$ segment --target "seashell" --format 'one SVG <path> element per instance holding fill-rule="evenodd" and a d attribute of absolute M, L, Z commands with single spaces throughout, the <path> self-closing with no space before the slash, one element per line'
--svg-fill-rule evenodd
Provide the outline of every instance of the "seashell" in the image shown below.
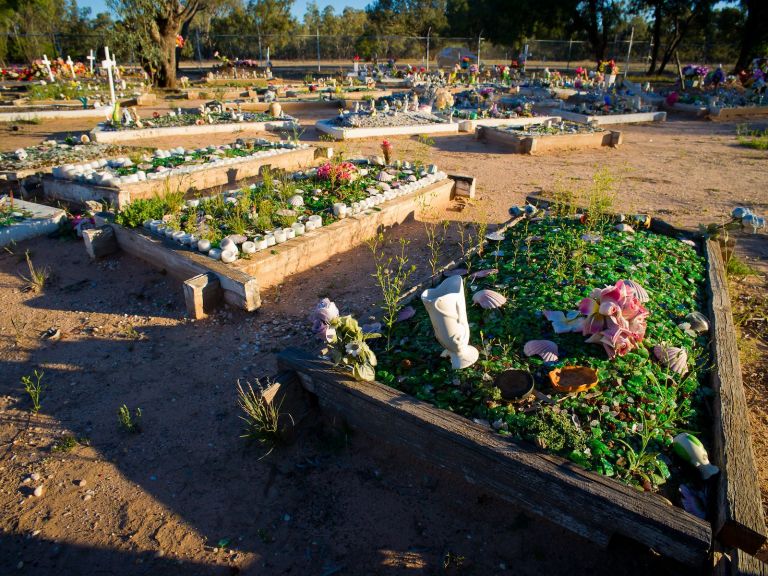
<path fill-rule="evenodd" d="M 649 229 L 651 222 L 651 217 L 646 214 L 637 214 L 632 217 L 632 219 L 638 226 L 642 226 Z"/>
<path fill-rule="evenodd" d="M 690 239 L 682 239 L 681 242 L 690 246 L 694 248 L 698 247 L 697 246 L 696 242 Z"/>
<path fill-rule="evenodd" d="M 655 357 L 664 365 L 669 367 L 673 371 L 682 375 L 686 374 L 688 370 L 687 366 L 688 358 L 687 352 L 685 349 L 676 347 L 667 347 L 656 345 L 653 350 Z"/>
<path fill-rule="evenodd" d="M 505 236 L 502 232 L 498 231 L 497 231 L 489 233 L 485 235 L 486 240 L 498 242 L 505 240 Z"/>
<path fill-rule="evenodd" d="M 463 276 L 467 274 L 469 272 L 466 268 L 455 268 L 451 270 L 449 270 L 444 272 L 444 276 L 446 277 L 457 276 Z"/>
<path fill-rule="evenodd" d="M 686 484 L 681 484 L 679 490 L 681 498 L 681 504 L 684 510 L 702 519 L 706 519 L 706 507 L 701 493 L 690 488 Z"/>
<path fill-rule="evenodd" d="M 304 206 L 304 200 L 302 195 L 298 194 L 293 194 L 288 200 L 288 204 L 294 207 L 299 207 Z"/>
<path fill-rule="evenodd" d="M 623 283 L 633 291 L 638 299 L 642 303 L 647 303 L 650 299 L 648 293 L 642 286 L 632 280 L 623 280 Z"/>
<path fill-rule="evenodd" d="M 685 321 L 689 326 L 689 328 L 698 334 L 702 334 L 709 331 L 709 322 L 707 318 L 701 313 L 696 310 L 685 317 Z"/>
<path fill-rule="evenodd" d="M 524 352 L 526 356 L 531 356 L 538 355 L 546 362 L 557 362 L 559 353 L 557 345 L 553 342 L 548 340 L 530 340 L 524 346 Z"/>
<path fill-rule="evenodd" d="M 402 309 L 398 313 L 396 321 L 398 322 L 407 320 L 413 317 L 416 313 L 415 309 L 411 306 L 407 306 Z"/>
<path fill-rule="evenodd" d="M 226 263 L 230 263 L 236 261 L 238 257 L 238 253 L 233 250 L 227 249 L 222 251 L 220 257 L 222 261 Z"/>
<path fill-rule="evenodd" d="M 625 223 L 620 223 L 615 226 L 615 229 L 620 232 L 630 233 L 631 234 L 635 232 L 635 230 L 629 225 Z"/>
<path fill-rule="evenodd" d="M 601 241 L 601 236 L 597 235 L 587 234 L 583 234 L 581 237 L 582 240 L 586 242 L 595 244 Z"/>
<path fill-rule="evenodd" d="M 378 174 L 377 180 L 380 182 L 389 182 L 395 179 L 395 176 L 392 175 L 383 170 Z"/>
<path fill-rule="evenodd" d="M 733 218 L 741 219 L 752 213 L 748 208 L 739 206 L 739 207 L 734 208 L 731 214 Z"/>
<path fill-rule="evenodd" d="M 239 250 L 236 243 L 231 237 L 227 237 L 222 239 L 220 243 L 220 247 L 223 252 L 228 250 L 236 252 Z"/>
<path fill-rule="evenodd" d="M 485 289 L 477 292 L 473 295 L 473 303 L 480 305 L 483 309 L 495 309 L 499 308 L 505 304 L 507 299 L 501 294 L 492 290 Z"/>
<path fill-rule="evenodd" d="M 493 268 L 491 269 L 487 269 L 481 270 L 471 273 L 468 277 L 468 279 L 472 280 L 486 277 L 498 273 L 498 269 Z"/>
<path fill-rule="evenodd" d="M 373 323 L 368 323 L 361 325 L 361 329 L 364 334 L 370 334 L 381 333 L 382 329 L 382 324 L 379 322 L 371 322 Z"/>

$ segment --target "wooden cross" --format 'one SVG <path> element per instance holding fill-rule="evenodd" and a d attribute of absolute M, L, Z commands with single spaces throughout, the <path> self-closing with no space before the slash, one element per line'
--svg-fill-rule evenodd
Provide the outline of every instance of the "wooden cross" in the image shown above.
<path fill-rule="evenodd" d="M 42 61 L 46 68 L 51 82 L 55 81 L 50 65 L 51 63 L 46 54 L 44 54 Z"/>
<path fill-rule="evenodd" d="M 110 89 L 110 93 L 111 103 L 114 108 L 115 102 L 116 104 L 113 71 L 113 70 L 116 65 L 114 58 L 110 58 L 109 50 L 108 47 L 105 47 L 105 59 L 101 63 L 102 68 L 106 69 L 107 71 Z"/>
<path fill-rule="evenodd" d="M 68 55 L 68 57 L 66 61 L 67 66 L 68 65 L 73 78 L 73 79 L 77 77 L 76 76 L 74 68 L 74 63 L 71 58 L 72 57 Z"/>
<path fill-rule="evenodd" d="M 88 54 L 87 58 L 89 61 L 90 67 L 90 71 L 91 75 L 93 75 L 94 69 L 94 62 L 96 58 L 92 49 L 91 48 L 89 55 Z"/>

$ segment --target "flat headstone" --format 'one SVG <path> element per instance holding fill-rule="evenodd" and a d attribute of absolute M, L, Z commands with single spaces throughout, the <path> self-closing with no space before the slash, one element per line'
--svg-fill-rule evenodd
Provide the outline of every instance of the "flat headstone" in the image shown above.
<path fill-rule="evenodd" d="M 5 246 L 13 242 L 17 242 L 36 237 L 49 234 L 57 230 L 60 222 L 66 217 L 65 211 L 61 209 L 16 199 L 12 202 L 17 211 L 30 213 L 30 217 L 5 227 L 0 227 L 0 247 Z M 7 196 L 0 196 L 0 202 L 4 203 L 8 202 Z"/>

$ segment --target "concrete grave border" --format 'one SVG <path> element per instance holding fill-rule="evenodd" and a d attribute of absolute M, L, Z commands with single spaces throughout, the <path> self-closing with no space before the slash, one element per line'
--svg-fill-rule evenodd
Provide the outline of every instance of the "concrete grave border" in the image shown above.
<path fill-rule="evenodd" d="M 281 150 L 277 153 L 262 156 L 232 159 L 238 161 L 215 164 L 211 163 L 198 165 L 199 169 L 184 173 L 174 173 L 167 177 L 114 186 L 103 186 L 54 177 L 50 174 L 44 175 L 42 179 L 45 197 L 81 205 L 88 201 L 105 201 L 121 209 L 135 199 L 149 198 L 164 191 L 166 187 L 171 190 L 186 186 L 201 190 L 226 185 L 235 185 L 238 181 L 251 177 L 258 176 L 266 166 L 273 169 L 294 170 L 312 165 L 317 158 L 327 156 L 326 148 L 316 148 L 305 145 L 303 148 Z"/>
<path fill-rule="evenodd" d="M 93 141 L 107 143 L 124 142 L 140 140 L 148 138 L 159 138 L 179 136 L 252 132 L 259 132 L 289 130 L 298 124 L 293 120 L 275 120 L 263 122 L 242 122 L 218 124 L 210 124 L 170 127 L 162 127 L 125 130 L 104 130 L 101 124 L 90 132 Z"/>

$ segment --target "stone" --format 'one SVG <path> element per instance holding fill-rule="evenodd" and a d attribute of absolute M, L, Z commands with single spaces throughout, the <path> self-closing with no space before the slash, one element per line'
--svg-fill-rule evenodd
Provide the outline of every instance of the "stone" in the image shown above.
<path fill-rule="evenodd" d="M 36 497 L 41 497 L 44 493 L 44 488 L 42 485 L 38 486 L 34 489 L 33 494 Z"/>

